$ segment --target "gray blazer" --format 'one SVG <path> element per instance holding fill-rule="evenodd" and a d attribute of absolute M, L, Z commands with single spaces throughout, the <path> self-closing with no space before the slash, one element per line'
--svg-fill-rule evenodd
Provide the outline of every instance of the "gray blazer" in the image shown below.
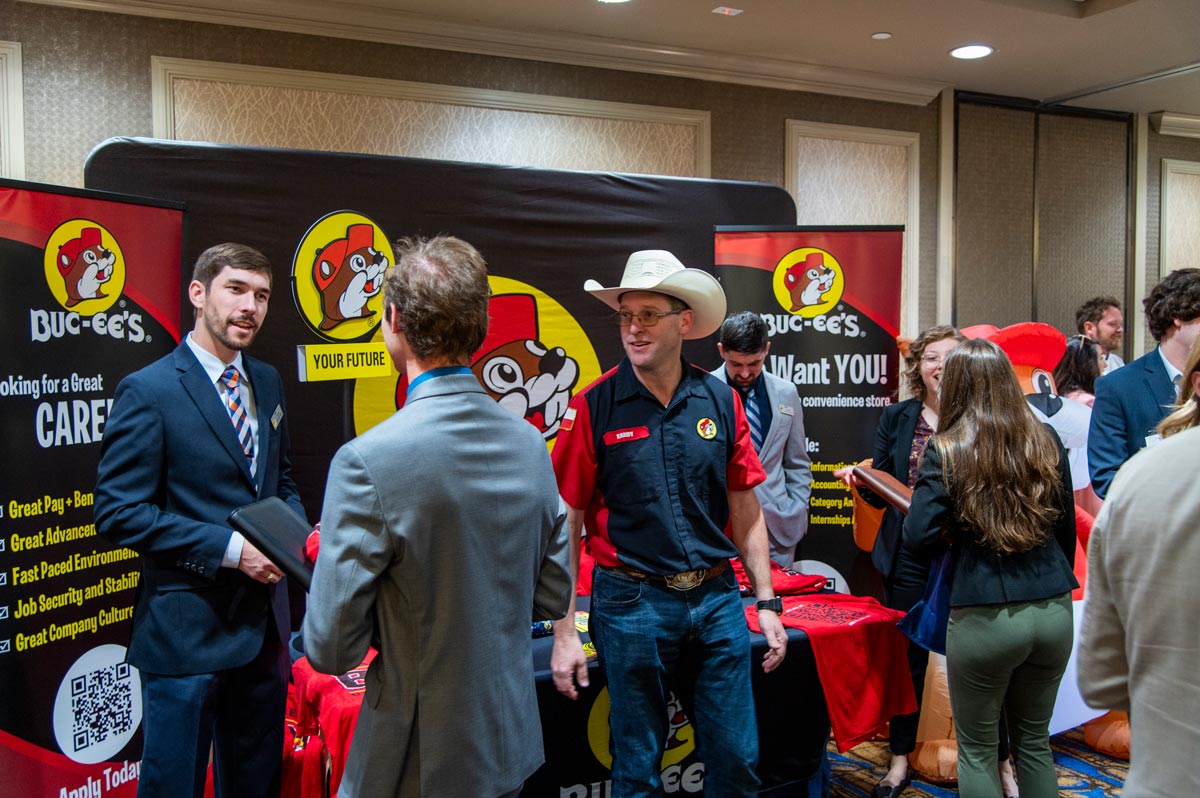
<path fill-rule="evenodd" d="M 1134 455 L 1118 472 L 1089 538 L 1087 588 L 1078 654 L 1078 688 L 1089 706 L 1127 710 L 1134 745 L 1122 795 L 1131 797 L 1196 795 L 1200 790 L 1200 777 L 1193 761 L 1200 742 L 1200 692 L 1197 688 L 1196 665 L 1200 650 L 1195 632 L 1200 606 L 1200 593 L 1195 586 L 1197 565 L 1200 561 L 1200 493 L 1194 483 L 1200 465 L 1200 427 L 1178 433 Z"/>
<path fill-rule="evenodd" d="M 358 665 L 372 643 L 380 651 L 367 672 L 365 694 L 339 795 L 348 798 L 390 796 L 495 796 L 516 790 L 543 762 L 543 746 L 532 667 L 530 621 L 563 617 L 571 594 L 565 517 L 545 443 L 535 427 L 503 410 L 484 392 L 474 376 L 454 374 L 424 381 L 409 391 L 405 406 L 391 418 L 341 447 L 331 464 L 323 509 L 321 543 L 304 624 L 305 651 L 316 670 L 338 674 Z"/>
<path fill-rule="evenodd" d="M 759 457 L 767 476 L 766 480 L 754 489 L 761 504 L 773 551 L 791 549 L 806 535 L 809 521 L 808 513 L 812 479 L 811 464 L 807 449 L 802 407 L 795 385 L 764 370 L 763 375 L 772 412 L 770 427 L 765 434 Z M 711 373 L 721 381 L 727 382 L 726 369 L 723 365 Z"/>

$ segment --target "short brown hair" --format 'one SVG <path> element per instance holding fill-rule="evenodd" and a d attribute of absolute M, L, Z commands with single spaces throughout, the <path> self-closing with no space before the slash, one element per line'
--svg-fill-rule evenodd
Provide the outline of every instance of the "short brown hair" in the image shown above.
<path fill-rule="evenodd" d="M 192 280 L 203 284 L 206 292 L 211 288 L 212 281 L 226 267 L 267 274 L 269 282 L 272 277 L 272 269 L 270 261 L 259 250 L 246 245 L 234 243 L 224 243 L 209 247 L 198 257 L 193 270 Z"/>
<path fill-rule="evenodd" d="M 1109 307 L 1113 307 L 1120 310 L 1121 306 L 1119 301 L 1114 297 L 1105 295 L 1091 298 L 1082 304 L 1076 311 L 1076 319 L 1077 331 L 1080 335 L 1085 333 L 1085 324 L 1090 322 L 1094 325 L 1098 325 L 1100 320 Z"/>
<path fill-rule="evenodd" d="M 399 316 L 399 326 L 413 355 L 423 361 L 442 359 L 455 363 L 465 363 L 482 344 L 488 330 L 488 304 L 490 296 L 486 264 L 482 256 L 472 245 L 456 237 L 438 236 L 430 239 L 406 238 L 396 243 L 396 264 L 385 277 L 384 290 L 387 319 L 394 310 Z"/>

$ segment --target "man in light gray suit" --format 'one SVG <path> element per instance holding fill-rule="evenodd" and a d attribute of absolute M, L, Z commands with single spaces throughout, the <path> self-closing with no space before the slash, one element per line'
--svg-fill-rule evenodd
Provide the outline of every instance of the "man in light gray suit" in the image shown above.
<path fill-rule="evenodd" d="M 734 387 L 742 398 L 755 447 L 767 477 L 755 490 L 763 511 L 769 538 L 771 559 L 785 568 L 792 568 L 796 546 L 807 531 L 812 478 L 801 404 L 794 384 L 762 370 L 770 347 L 766 323 L 756 314 L 745 310 L 726 318 L 720 329 L 717 348 L 725 364 L 711 373 Z"/>
<path fill-rule="evenodd" d="M 489 290 L 485 263 L 473 246 L 451 237 L 399 242 L 396 267 L 386 276 L 383 337 L 391 357 L 408 380 L 407 399 L 397 414 L 340 448 L 330 467 L 322 517 L 322 539 L 304 625 L 305 651 L 316 670 L 340 674 L 360 663 L 371 644 L 380 651 L 367 672 L 365 695 L 339 793 L 344 798 L 391 796 L 477 796 L 481 798 L 515 795 L 544 759 L 531 656 L 530 620 L 557 619 L 565 615 L 571 595 L 565 517 L 545 444 L 537 429 L 503 409 L 485 393 L 468 366 L 487 331 Z"/>

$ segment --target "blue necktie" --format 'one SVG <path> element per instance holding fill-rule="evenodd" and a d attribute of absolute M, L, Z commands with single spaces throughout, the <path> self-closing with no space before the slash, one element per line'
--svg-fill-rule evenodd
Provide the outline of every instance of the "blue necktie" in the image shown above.
<path fill-rule="evenodd" d="M 248 460 L 251 474 L 255 471 L 254 453 L 254 443 L 247 413 L 240 396 L 239 386 L 241 378 L 239 371 L 232 365 L 227 366 L 220 379 L 228 390 L 226 408 L 229 414 L 244 453 Z"/>
<path fill-rule="evenodd" d="M 752 387 L 748 392 L 745 404 L 745 412 L 750 428 L 752 442 L 757 453 L 760 452 L 763 440 L 763 435 L 762 424 L 756 399 L 756 391 Z"/>

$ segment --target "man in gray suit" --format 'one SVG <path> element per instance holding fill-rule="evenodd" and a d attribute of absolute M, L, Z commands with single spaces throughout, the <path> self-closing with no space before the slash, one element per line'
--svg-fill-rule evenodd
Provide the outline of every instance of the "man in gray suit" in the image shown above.
<path fill-rule="evenodd" d="M 489 290 L 485 262 L 471 245 L 452 237 L 399 242 L 396 265 L 386 278 L 383 338 L 392 359 L 408 379 L 406 404 L 394 416 L 340 448 L 330 467 L 322 517 L 322 540 L 304 626 L 305 651 L 316 670 L 340 674 L 360 663 L 371 644 L 380 652 L 367 672 L 365 696 L 339 794 L 346 798 L 389 796 L 514 796 L 543 761 L 543 746 L 532 667 L 530 621 L 563 617 L 571 596 L 565 517 L 545 444 L 537 429 L 503 409 L 489 397 L 468 368 L 487 331 Z"/>
<path fill-rule="evenodd" d="M 759 315 L 744 310 L 727 318 L 720 328 L 717 347 L 725 364 L 711 373 L 735 388 L 742 398 L 754 445 L 766 475 L 766 480 L 755 488 L 767 527 L 772 560 L 786 568 L 792 568 L 796 547 L 807 531 L 812 478 L 801 404 L 794 384 L 762 370 L 769 351 L 767 325 Z"/>

